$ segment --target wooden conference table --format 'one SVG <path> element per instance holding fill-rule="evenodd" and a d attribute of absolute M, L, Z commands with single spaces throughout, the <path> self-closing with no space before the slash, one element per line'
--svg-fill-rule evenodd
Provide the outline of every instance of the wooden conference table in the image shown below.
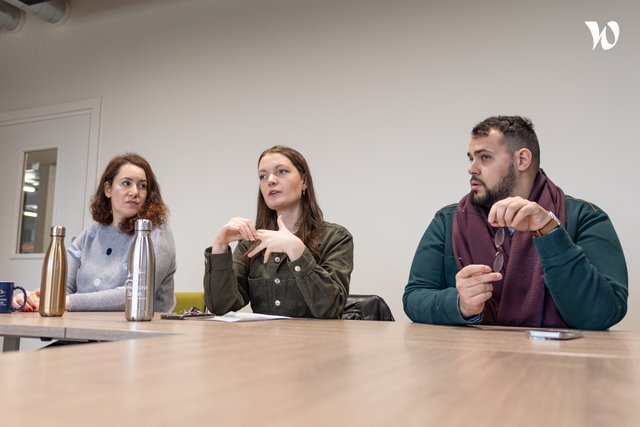
<path fill-rule="evenodd" d="M 405 425 L 484 426 L 620 426 L 640 424 L 640 334 L 629 332 L 585 332 L 584 338 L 571 341 L 535 341 L 527 339 L 523 330 L 500 328 L 458 328 L 403 323 L 304 319 L 225 324 L 210 321 L 164 320 L 137 323 L 125 321 L 122 313 L 67 313 L 61 318 L 41 318 L 37 313 L 0 315 L 0 333 L 11 341 L 13 336 L 105 340 L 114 342 L 56 347 L 32 352 L 7 352 L 0 354 L 0 401 L 2 425 L 12 422 L 58 426 L 86 425 L 97 426 L 186 426 L 201 425 L 348 426 Z"/>

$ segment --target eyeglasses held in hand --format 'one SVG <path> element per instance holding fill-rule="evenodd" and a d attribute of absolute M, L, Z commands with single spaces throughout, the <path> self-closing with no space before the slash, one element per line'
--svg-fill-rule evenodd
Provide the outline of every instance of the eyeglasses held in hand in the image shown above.
<path fill-rule="evenodd" d="M 501 272 L 503 268 L 504 264 L 505 255 L 502 246 L 504 242 L 505 238 L 505 228 L 499 228 L 495 233 L 493 241 L 497 251 L 496 250 L 495 258 L 493 264 L 493 272 Z"/>

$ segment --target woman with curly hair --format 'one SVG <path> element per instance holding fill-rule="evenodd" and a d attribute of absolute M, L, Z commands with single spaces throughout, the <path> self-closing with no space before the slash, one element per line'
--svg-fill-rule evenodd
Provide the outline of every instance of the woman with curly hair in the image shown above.
<path fill-rule="evenodd" d="M 174 289 L 174 274 L 176 270 L 175 246 L 172 234 L 167 224 L 168 208 L 163 201 L 156 178 L 148 162 L 138 154 L 126 153 L 113 158 L 106 167 L 91 201 L 90 209 L 95 222 L 73 240 L 67 251 L 68 264 L 66 309 L 70 311 L 115 311 L 124 310 L 125 300 L 125 285 L 129 249 L 134 236 L 135 221 L 140 218 L 150 219 L 153 225 L 150 236 L 156 259 L 154 311 L 169 312 L 175 304 Z M 38 310 L 39 290 L 29 293 L 25 311 Z"/>

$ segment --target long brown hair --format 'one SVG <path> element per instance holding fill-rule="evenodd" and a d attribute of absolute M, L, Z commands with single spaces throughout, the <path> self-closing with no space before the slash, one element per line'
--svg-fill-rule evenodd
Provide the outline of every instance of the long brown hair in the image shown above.
<path fill-rule="evenodd" d="M 168 208 L 162 198 L 159 185 L 153 172 L 148 162 L 142 157 L 134 153 L 126 153 L 112 158 L 103 173 L 95 193 L 91 199 L 90 209 L 93 219 L 97 222 L 106 225 L 111 225 L 113 221 L 113 216 L 111 203 L 111 199 L 106 197 L 105 192 L 105 185 L 107 182 L 111 186 L 121 167 L 126 164 L 131 164 L 144 170 L 147 182 L 147 195 L 144 204 L 136 216 L 124 219 L 119 225 L 119 229 L 123 232 L 129 234 L 133 234 L 136 219 L 143 218 L 151 220 L 153 226 L 157 226 L 165 224 L 168 218 Z"/>
<path fill-rule="evenodd" d="M 301 214 L 299 220 L 299 226 L 296 235 L 309 249 L 316 260 L 320 258 L 319 242 L 320 243 L 322 227 L 324 222 L 322 211 L 318 205 L 311 175 L 309 167 L 304 157 L 297 150 L 281 145 L 276 145 L 262 152 L 258 160 L 258 164 L 265 155 L 277 153 L 283 155 L 289 159 L 300 175 L 306 184 L 306 190 L 303 190 L 301 197 Z M 275 230 L 277 229 L 277 212 L 268 207 L 260 190 L 259 189 L 257 203 L 256 228 Z"/>

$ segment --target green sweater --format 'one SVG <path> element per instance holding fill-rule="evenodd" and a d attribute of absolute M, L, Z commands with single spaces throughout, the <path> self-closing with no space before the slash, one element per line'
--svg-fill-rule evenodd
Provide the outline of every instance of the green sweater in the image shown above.
<path fill-rule="evenodd" d="M 606 329 L 619 322 L 627 312 L 628 283 L 627 270 L 621 245 L 608 215 L 598 207 L 585 201 L 566 196 L 567 225 L 543 237 L 532 238 L 544 272 L 545 284 L 565 322 L 572 328 L 597 330 Z M 452 248 L 452 224 L 457 204 L 452 204 L 438 211 L 423 236 L 416 251 L 403 297 L 404 310 L 409 318 L 415 322 L 451 325 L 467 325 L 459 310 L 455 276 L 458 271 Z"/>

